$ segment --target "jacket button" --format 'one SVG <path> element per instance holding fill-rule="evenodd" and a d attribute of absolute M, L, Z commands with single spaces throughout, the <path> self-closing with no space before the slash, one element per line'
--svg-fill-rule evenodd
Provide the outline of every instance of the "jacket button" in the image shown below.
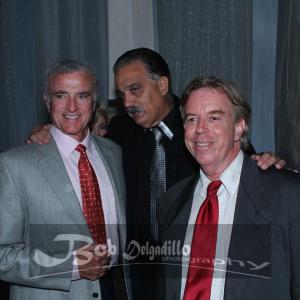
<path fill-rule="evenodd" d="M 96 298 L 100 295 L 98 293 L 94 293 L 91 295 L 95 298 Z"/>

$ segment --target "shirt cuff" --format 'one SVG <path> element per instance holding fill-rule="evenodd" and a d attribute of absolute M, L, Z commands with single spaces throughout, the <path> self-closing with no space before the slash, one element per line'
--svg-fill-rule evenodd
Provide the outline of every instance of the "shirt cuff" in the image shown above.
<path fill-rule="evenodd" d="M 73 251 L 73 266 L 72 275 L 72 279 L 71 279 L 72 281 L 79 280 L 81 279 L 80 274 L 78 267 L 78 265 L 76 255 L 76 251 Z"/>

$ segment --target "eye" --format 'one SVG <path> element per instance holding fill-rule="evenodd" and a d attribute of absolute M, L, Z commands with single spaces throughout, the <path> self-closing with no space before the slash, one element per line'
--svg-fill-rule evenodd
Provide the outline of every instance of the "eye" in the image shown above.
<path fill-rule="evenodd" d="M 198 117 L 196 116 L 189 116 L 191 115 L 185 117 L 185 123 L 190 124 L 197 122 L 198 122 Z"/>
<path fill-rule="evenodd" d="M 106 123 L 102 123 L 98 125 L 98 128 L 101 129 L 107 129 L 107 124 Z"/>
<path fill-rule="evenodd" d="M 215 121 L 220 120 L 220 117 L 216 116 L 210 116 L 209 119 L 211 121 Z"/>
<path fill-rule="evenodd" d="M 130 88 L 130 92 L 134 95 L 136 95 L 140 94 L 141 86 L 139 85 L 132 85 Z"/>
<path fill-rule="evenodd" d="M 64 100 L 66 98 L 66 94 L 64 93 L 56 93 L 58 94 L 54 94 L 54 99 L 60 100 Z"/>
<path fill-rule="evenodd" d="M 91 95 L 89 94 L 91 93 L 80 93 L 78 97 L 78 98 L 80 101 L 84 101 L 89 100 Z"/>

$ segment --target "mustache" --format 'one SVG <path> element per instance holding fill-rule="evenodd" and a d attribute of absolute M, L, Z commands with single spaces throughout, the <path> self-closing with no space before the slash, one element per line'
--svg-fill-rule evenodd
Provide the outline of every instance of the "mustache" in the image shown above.
<path fill-rule="evenodd" d="M 136 113 L 145 111 L 140 107 L 136 106 L 131 106 L 127 108 L 126 109 L 126 113 L 130 115 Z"/>

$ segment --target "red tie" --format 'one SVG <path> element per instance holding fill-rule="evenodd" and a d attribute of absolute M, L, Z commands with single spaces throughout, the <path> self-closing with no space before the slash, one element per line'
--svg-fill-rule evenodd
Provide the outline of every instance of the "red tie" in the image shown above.
<path fill-rule="evenodd" d="M 80 153 L 80 157 L 78 163 L 79 176 L 81 189 L 82 201 L 82 207 L 83 213 L 92 236 L 95 242 L 101 244 L 107 244 L 106 235 L 105 224 L 105 220 L 102 205 L 100 191 L 96 175 L 92 166 L 87 156 L 86 151 L 86 147 L 80 143 L 75 149 Z"/>
<path fill-rule="evenodd" d="M 221 184 L 222 184 L 220 180 L 216 180 L 209 184 L 207 190 L 207 196 L 205 200 L 202 204 L 197 217 L 194 229 L 192 243 L 189 267 L 185 290 L 184 293 L 184 300 L 210 300 L 211 286 L 214 266 L 213 261 L 215 257 L 218 223 L 219 210 L 218 203 L 217 192 Z"/>

